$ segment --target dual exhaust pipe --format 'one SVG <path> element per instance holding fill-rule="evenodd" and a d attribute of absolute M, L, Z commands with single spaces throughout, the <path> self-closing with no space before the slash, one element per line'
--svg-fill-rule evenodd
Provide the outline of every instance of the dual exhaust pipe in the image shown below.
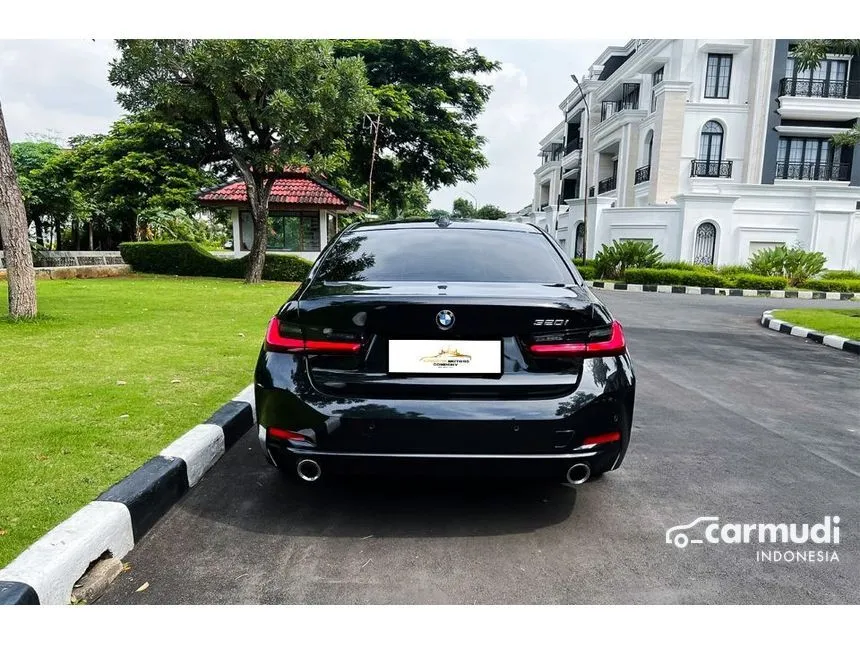
<path fill-rule="evenodd" d="M 315 482 L 320 479 L 322 473 L 319 463 L 313 459 L 300 459 L 296 465 L 296 471 L 299 478 L 304 481 L 310 483 Z"/>
<path fill-rule="evenodd" d="M 589 478 L 591 474 L 591 468 L 587 462 L 579 462 L 574 464 L 567 470 L 566 477 L 567 482 L 573 485 L 585 483 Z"/>
<path fill-rule="evenodd" d="M 305 482 L 312 483 L 320 479 L 322 472 L 319 463 L 313 459 L 306 458 L 298 461 L 296 465 L 296 471 L 299 478 Z M 566 473 L 566 479 L 569 484 L 576 485 L 584 483 L 589 479 L 591 473 L 591 468 L 587 462 L 579 462 L 570 466 Z"/>

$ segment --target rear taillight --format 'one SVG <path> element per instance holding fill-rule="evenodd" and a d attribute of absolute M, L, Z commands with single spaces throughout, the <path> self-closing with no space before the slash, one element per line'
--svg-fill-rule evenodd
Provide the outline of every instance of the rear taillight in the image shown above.
<path fill-rule="evenodd" d="M 279 319 L 275 317 L 270 321 L 265 338 L 265 347 L 267 351 L 280 352 L 345 353 L 357 353 L 360 349 L 362 343 L 355 341 L 306 340 L 300 329 L 294 328 L 293 333 L 286 333 L 282 331 Z"/>
<path fill-rule="evenodd" d="M 618 321 L 613 321 L 610 328 L 609 338 L 605 340 L 569 343 L 560 342 L 531 344 L 529 348 L 530 352 L 541 357 L 579 357 L 583 358 L 590 357 L 614 356 L 623 354 L 626 350 L 626 344 L 622 328 Z"/>

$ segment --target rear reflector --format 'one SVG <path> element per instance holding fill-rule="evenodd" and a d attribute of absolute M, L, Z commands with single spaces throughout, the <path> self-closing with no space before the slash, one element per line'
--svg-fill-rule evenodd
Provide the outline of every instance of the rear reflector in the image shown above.
<path fill-rule="evenodd" d="M 592 445 L 616 442 L 621 440 L 621 435 L 620 431 L 616 431 L 586 438 L 581 445 Z"/>
<path fill-rule="evenodd" d="M 533 354 L 544 357 L 593 357 L 622 355 L 626 350 L 626 344 L 621 325 L 618 321 L 613 321 L 611 325 L 611 331 L 609 340 L 594 342 L 578 343 L 533 344 L 528 348 Z"/>
<path fill-rule="evenodd" d="M 345 341 L 310 340 L 294 336 L 284 336 L 281 332 L 279 320 L 276 316 L 270 321 L 265 338 L 265 346 L 268 351 L 293 352 L 334 353 L 354 353 L 359 351 L 361 345 L 359 342 Z"/>
<path fill-rule="evenodd" d="M 298 441 L 308 441 L 308 438 L 300 433 L 288 430 L 273 427 L 268 429 L 268 435 L 273 438 L 280 439 Z"/>

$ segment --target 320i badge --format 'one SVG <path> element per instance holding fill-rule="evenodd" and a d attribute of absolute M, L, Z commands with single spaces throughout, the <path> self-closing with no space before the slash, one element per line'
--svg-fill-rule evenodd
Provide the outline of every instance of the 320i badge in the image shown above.
<path fill-rule="evenodd" d="M 326 472 L 376 472 L 384 470 L 513 476 L 556 477 L 576 485 L 620 466 L 629 444 L 634 404 L 635 380 L 621 325 L 589 289 L 557 244 L 536 226 L 508 222 L 471 220 L 419 221 L 356 224 L 342 231 L 323 251 L 304 282 L 270 322 L 254 375 L 260 442 L 269 461 L 299 481 L 315 482 Z"/>

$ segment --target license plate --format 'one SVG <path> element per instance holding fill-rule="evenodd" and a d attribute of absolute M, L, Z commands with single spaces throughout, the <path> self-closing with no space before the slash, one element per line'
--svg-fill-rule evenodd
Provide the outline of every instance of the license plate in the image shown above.
<path fill-rule="evenodd" d="M 497 375 L 501 373 L 502 348 L 500 340 L 482 341 L 428 340 L 389 340 L 389 372 L 394 373 L 456 375 L 461 374 L 476 374 Z"/>

